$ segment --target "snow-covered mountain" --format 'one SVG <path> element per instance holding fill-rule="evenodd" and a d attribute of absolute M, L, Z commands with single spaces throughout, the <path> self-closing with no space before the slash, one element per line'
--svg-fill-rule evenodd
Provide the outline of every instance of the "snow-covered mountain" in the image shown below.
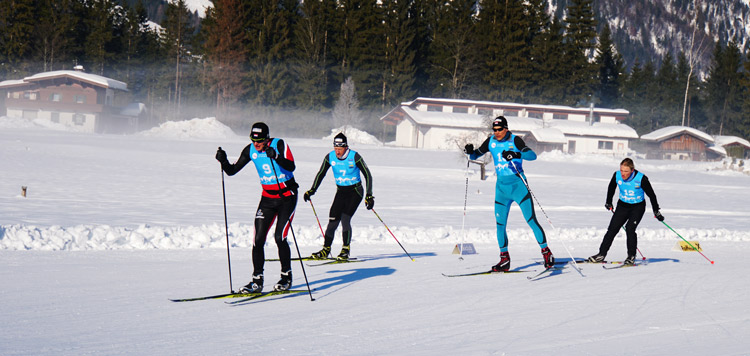
<path fill-rule="evenodd" d="M 719 42 L 724 44 L 733 39 L 743 51 L 747 48 L 750 37 L 750 0 L 601 0 L 593 2 L 595 16 L 599 24 L 599 31 L 604 24 L 609 24 L 617 49 L 623 56 L 628 66 L 632 65 L 637 58 L 641 62 L 652 60 L 658 65 L 665 54 L 671 53 L 673 58 L 677 58 L 679 52 L 687 53 L 691 51 L 691 41 L 695 29 L 695 42 L 692 52 L 700 55 L 700 71 L 705 73 L 709 65 L 714 43 Z M 566 9 L 572 0 L 549 0 L 550 10 L 560 18 L 564 18 Z"/>

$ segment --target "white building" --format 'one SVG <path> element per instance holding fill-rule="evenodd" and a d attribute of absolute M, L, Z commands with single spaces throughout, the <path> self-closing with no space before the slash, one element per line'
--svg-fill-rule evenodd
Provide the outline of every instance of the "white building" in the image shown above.
<path fill-rule="evenodd" d="M 619 122 L 625 119 L 629 114 L 628 110 L 618 109 L 588 108 L 575 108 L 563 106 L 522 104 L 452 99 L 418 98 L 413 101 L 403 103 L 381 118 L 386 124 L 396 125 L 396 146 L 436 149 L 455 149 L 468 139 L 475 142 L 487 136 L 490 132 L 490 123 L 495 116 L 504 115 L 508 120 L 510 131 L 524 138 L 530 146 L 539 151 L 558 149 L 570 153 L 597 153 L 617 155 L 627 155 L 630 151 L 630 140 L 637 139 L 638 135 L 632 128 Z"/>

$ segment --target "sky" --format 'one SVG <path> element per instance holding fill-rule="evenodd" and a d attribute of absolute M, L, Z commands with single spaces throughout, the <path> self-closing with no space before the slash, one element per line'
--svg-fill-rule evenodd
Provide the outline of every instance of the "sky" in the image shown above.
<path fill-rule="evenodd" d="M 249 282 L 251 222 L 261 194 L 257 174 L 250 166 L 231 178 L 222 174 L 213 154 L 220 145 L 233 162 L 248 142 L 246 133 L 235 133 L 211 117 L 173 123 L 133 135 L 99 135 L 76 132 L 54 125 L 2 117 L 0 121 L 0 275 L 4 285 L 0 292 L 0 355 L 266 354 L 500 354 L 509 355 L 566 354 L 662 355 L 668 353 L 740 355 L 747 354 L 750 312 L 745 299 L 750 280 L 740 269 L 750 248 L 747 201 L 750 197 L 750 176 L 730 162 L 678 162 L 635 159 L 636 167 L 650 178 L 669 228 L 652 217 L 650 205 L 638 230 L 642 266 L 608 271 L 597 265 L 581 265 L 583 276 L 569 266 L 533 282 L 524 277 L 540 270 L 541 253 L 516 206 L 509 215 L 510 266 L 524 273 L 453 278 L 441 275 L 485 270 L 499 261 L 493 214 L 494 176 L 481 181 L 477 165 L 467 169 L 465 157 L 457 151 L 407 149 L 370 141 L 366 133 L 350 132 L 350 147 L 362 155 L 374 175 L 375 214 L 361 206 L 353 218 L 352 255 L 362 262 L 317 266 L 315 262 L 293 263 L 294 289 L 311 292 L 228 305 L 223 299 L 175 304 L 167 299 L 225 293 Z M 622 158 L 552 152 L 524 164 L 539 218 L 558 261 L 594 255 L 612 214 L 603 208 L 607 184 Z M 331 150 L 331 137 L 317 139 L 284 137 L 295 157 L 300 191 L 307 190 L 325 155 Z M 299 200 L 290 238 L 293 256 L 308 255 L 320 249 L 323 240 L 311 204 Z M 330 171 L 312 201 L 323 228 L 335 189 Z M 700 244 L 703 253 L 675 251 L 679 235 Z M 625 236 L 619 234 L 607 258 L 621 261 L 625 256 Z M 265 263 L 266 291 L 279 275 L 278 261 Z M 478 254 L 459 256 L 451 252 L 457 242 L 473 243 Z M 230 248 L 227 252 L 223 196 L 226 200 Z M 272 238 L 264 247 L 268 258 L 277 256 Z M 332 245 L 334 254 L 341 248 L 340 228 Z"/>

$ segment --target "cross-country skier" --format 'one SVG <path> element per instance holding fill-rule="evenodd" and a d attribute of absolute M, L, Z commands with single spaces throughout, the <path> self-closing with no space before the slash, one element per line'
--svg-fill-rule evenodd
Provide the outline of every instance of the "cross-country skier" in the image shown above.
<path fill-rule="evenodd" d="M 613 207 L 612 202 L 616 187 L 619 191 L 619 198 L 617 205 L 597 254 L 588 258 L 588 262 L 603 262 L 612 243 L 620 228 L 625 224 L 627 252 L 627 257 L 624 262 L 627 265 L 633 265 L 635 261 L 637 248 L 637 238 L 636 229 L 645 212 L 645 194 L 649 197 L 656 220 L 663 221 L 664 217 L 660 212 L 656 196 L 646 175 L 634 169 L 634 161 L 628 157 L 621 161 L 619 172 L 614 172 L 609 184 L 606 199 L 605 208 L 611 211 Z"/>
<path fill-rule="evenodd" d="M 547 244 L 546 236 L 536 217 L 533 204 L 532 197 L 524 182 L 526 178 L 523 172 L 523 160 L 533 161 L 537 158 L 535 152 L 529 148 L 521 138 L 513 134 L 508 129 L 507 119 L 503 116 L 497 116 L 492 124 L 493 135 L 487 138 L 476 150 L 472 144 L 467 144 L 464 149 L 465 153 L 470 155 L 470 159 L 476 159 L 488 152 L 492 155 L 494 161 L 496 174 L 495 215 L 497 226 L 496 232 L 500 251 L 500 262 L 491 268 L 494 272 L 508 271 L 510 267 L 506 226 L 511 203 L 515 201 L 520 207 L 524 217 L 533 232 L 540 247 L 544 260 L 544 267 L 551 268 L 554 264 L 554 258 Z"/>
<path fill-rule="evenodd" d="M 268 232 L 276 219 L 276 227 L 274 235 L 278 250 L 281 266 L 281 277 L 273 290 L 288 290 L 292 283 L 291 254 L 290 248 L 287 242 L 287 234 L 294 216 L 297 199 L 297 191 L 298 185 L 295 181 L 293 174 L 295 164 L 292 152 L 282 139 L 269 137 L 269 127 L 264 122 L 258 122 L 252 125 L 250 136 L 252 143 L 246 146 L 234 164 L 228 162 L 226 152 L 219 147 L 215 157 L 221 164 L 224 171 L 230 176 L 234 175 L 249 163 L 253 162 L 258 173 L 263 191 L 259 205 L 255 215 L 255 232 L 252 251 L 253 272 L 252 281 L 242 288 L 239 292 L 246 293 L 262 292 L 263 286 L 263 275 L 265 258 L 264 246 Z"/>
<path fill-rule="evenodd" d="M 329 222 L 325 231 L 323 248 L 319 251 L 312 254 L 311 258 L 320 259 L 326 259 L 330 253 L 335 231 L 341 222 L 342 226 L 343 247 L 337 258 L 339 260 L 348 260 L 350 255 L 350 246 L 352 238 L 351 220 L 364 196 L 366 208 L 370 210 L 374 205 L 374 198 L 372 194 L 372 175 L 363 159 L 358 152 L 349 149 L 346 136 L 342 133 L 338 133 L 334 138 L 333 144 L 334 149 L 324 157 L 323 162 L 309 190 L 304 193 L 303 200 L 308 201 L 314 195 L 330 167 L 332 169 L 337 189 L 329 214 Z M 361 175 L 364 175 L 366 182 L 366 189 L 363 189 Z"/>

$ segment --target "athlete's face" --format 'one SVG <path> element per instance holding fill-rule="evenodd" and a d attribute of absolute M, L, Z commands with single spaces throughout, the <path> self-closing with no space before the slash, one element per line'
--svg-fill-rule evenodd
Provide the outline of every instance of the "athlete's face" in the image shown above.
<path fill-rule="evenodd" d="M 264 140 L 262 141 L 253 141 L 253 143 L 254 147 L 257 151 L 262 152 L 264 151 L 267 145 L 268 140 Z"/>
<path fill-rule="evenodd" d="M 347 147 L 334 147 L 334 151 L 335 153 L 338 158 L 342 158 L 347 149 Z"/>
<path fill-rule="evenodd" d="M 630 167 L 623 165 L 621 165 L 620 168 L 620 172 L 623 180 L 626 180 L 631 175 L 633 171 Z"/>
<path fill-rule="evenodd" d="M 508 129 L 507 128 L 503 128 L 499 130 L 497 128 L 493 128 L 493 132 L 495 139 L 499 141 L 503 139 L 508 131 Z"/>

